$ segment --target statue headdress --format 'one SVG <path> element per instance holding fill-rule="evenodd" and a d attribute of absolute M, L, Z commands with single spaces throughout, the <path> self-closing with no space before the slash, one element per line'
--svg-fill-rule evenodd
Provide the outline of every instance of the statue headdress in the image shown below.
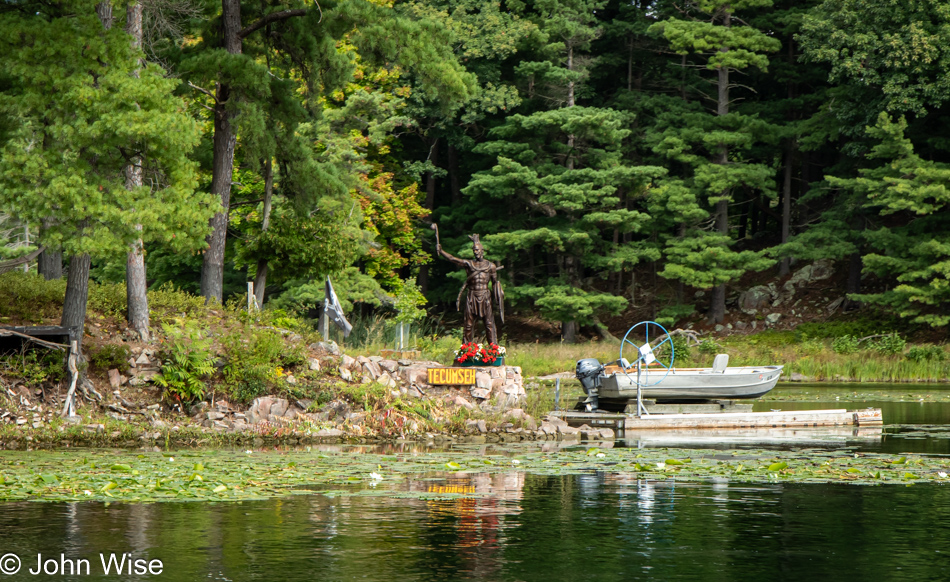
<path fill-rule="evenodd" d="M 471 240 L 472 240 L 473 244 L 478 244 L 480 245 L 479 235 L 477 234 L 471 234 L 473 235 L 468 235 Z"/>

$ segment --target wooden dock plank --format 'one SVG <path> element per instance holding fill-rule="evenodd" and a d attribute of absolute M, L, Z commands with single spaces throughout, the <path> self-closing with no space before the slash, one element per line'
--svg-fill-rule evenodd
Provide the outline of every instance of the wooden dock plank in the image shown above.
<path fill-rule="evenodd" d="M 666 414 L 645 415 L 639 418 L 630 414 L 610 414 L 562 411 L 553 413 L 572 426 L 589 425 L 612 425 L 625 430 L 747 428 L 780 428 L 834 426 L 874 426 L 883 424 L 881 409 L 869 409 L 857 411 L 849 411 L 845 409 L 816 410 L 753 412 L 733 412 Z"/>

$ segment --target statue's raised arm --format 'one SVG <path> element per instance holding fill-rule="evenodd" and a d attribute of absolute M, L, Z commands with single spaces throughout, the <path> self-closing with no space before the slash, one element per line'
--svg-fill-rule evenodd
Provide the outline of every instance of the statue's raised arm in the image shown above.
<path fill-rule="evenodd" d="M 461 259 L 450 254 L 443 249 L 440 244 L 437 243 L 436 248 L 437 252 L 450 262 L 454 264 L 462 267 L 466 267 L 468 265 L 468 261 Z"/>

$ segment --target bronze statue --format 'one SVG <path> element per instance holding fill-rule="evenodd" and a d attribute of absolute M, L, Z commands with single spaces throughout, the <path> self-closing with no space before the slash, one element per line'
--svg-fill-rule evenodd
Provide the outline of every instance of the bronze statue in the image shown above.
<path fill-rule="evenodd" d="M 432 227 L 436 232 L 437 243 L 436 248 L 437 252 L 454 264 L 464 268 L 467 273 L 467 280 L 460 291 L 457 301 L 457 308 L 461 310 L 461 296 L 468 288 L 463 317 L 463 343 L 473 342 L 476 318 L 481 318 L 485 325 L 488 342 L 498 344 L 498 336 L 493 314 L 492 305 L 493 296 L 498 305 L 501 320 L 504 324 L 504 293 L 496 272 L 502 268 L 484 258 L 484 252 L 477 234 L 469 236 L 473 243 L 474 260 L 460 259 L 444 251 L 439 242 L 437 225 L 433 223 Z"/>

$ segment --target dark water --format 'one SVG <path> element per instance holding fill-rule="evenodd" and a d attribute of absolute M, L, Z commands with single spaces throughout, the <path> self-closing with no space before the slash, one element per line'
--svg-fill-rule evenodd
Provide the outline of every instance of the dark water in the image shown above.
<path fill-rule="evenodd" d="M 513 473 L 505 475 L 460 477 L 450 482 L 417 480 L 412 487 L 479 493 L 483 497 L 447 500 L 397 499 L 386 497 L 304 495 L 262 502 L 122 505 L 14 503 L 0 508 L 2 552 L 20 555 L 24 569 L 10 580 L 48 579 L 293 581 L 338 580 L 697 580 L 946 580 L 950 574 L 950 487 L 926 486 L 773 485 L 754 487 L 716 483 L 703 485 L 637 480 L 621 474 L 545 477 Z M 157 576 L 103 576 L 98 553 L 131 552 L 137 557 L 162 560 L 164 572 Z M 29 575 L 39 551 L 46 557 L 88 558 L 91 563 L 90 576 Z"/>
<path fill-rule="evenodd" d="M 773 409 L 794 410 L 808 410 L 838 408 L 853 410 L 870 407 L 881 408 L 885 426 L 878 435 L 872 430 L 858 430 L 838 429 L 836 441 L 858 450 L 888 453 L 910 453 L 950 455 L 950 387 L 928 384 L 875 384 L 781 384 L 771 391 L 766 400 L 757 401 L 753 410 L 762 411 Z"/>

